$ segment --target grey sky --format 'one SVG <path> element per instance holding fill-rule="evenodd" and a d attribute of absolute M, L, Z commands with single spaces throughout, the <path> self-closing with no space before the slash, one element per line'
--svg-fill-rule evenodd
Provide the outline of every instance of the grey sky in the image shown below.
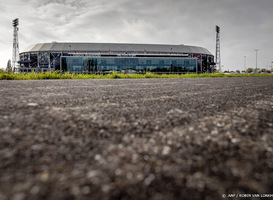
<path fill-rule="evenodd" d="M 225 70 L 243 69 L 244 63 L 244 56 L 247 56 L 247 67 L 255 67 L 256 63 L 254 49 L 259 49 L 258 56 L 258 64 L 260 68 L 265 68 L 272 65 L 273 59 L 273 0 L 140 0 L 136 1 L 128 0 L 117 0 L 113 1 L 105 0 L 45 0 L 41 1 L 33 0 L 0 0 L 0 68 L 5 68 L 7 62 L 12 56 L 12 39 L 13 29 L 11 23 L 12 19 L 16 18 L 20 18 L 19 32 L 20 52 L 31 44 L 56 41 L 63 42 L 112 42 L 170 44 L 184 44 L 206 47 L 211 53 L 215 54 L 215 25 L 221 26 L 221 60 Z"/>

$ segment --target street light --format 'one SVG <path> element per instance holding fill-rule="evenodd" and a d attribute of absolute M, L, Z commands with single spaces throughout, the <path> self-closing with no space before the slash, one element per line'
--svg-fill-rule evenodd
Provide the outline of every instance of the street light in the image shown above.
<path fill-rule="evenodd" d="M 253 51 L 256 51 L 256 74 L 257 72 L 257 66 L 258 60 L 257 62 L 258 51 L 260 50 L 256 49 Z"/>
<path fill-rule="evenodd" d="M 244 56 L 244 69 L 246 72 L 246 56 Z"/>

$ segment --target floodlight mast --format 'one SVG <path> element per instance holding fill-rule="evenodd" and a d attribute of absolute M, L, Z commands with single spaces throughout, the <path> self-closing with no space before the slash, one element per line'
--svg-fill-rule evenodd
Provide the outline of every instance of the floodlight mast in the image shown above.
<path fill-rule="evenodd" d="M 19 57 L 19 46 L 18 33 L 19 29 L 18 27 L 19 23 L 19 19 L 17 18 L 12 21 L 12 23 L 14 28 L 13 37 L 13 48 L 12 65 L 12 70 L 15 71 L 17 70 L 15 69 L 20 67 L 18 65 Z"/>
<path fill-rule="evenodd" d="M 216 52 L 215 56 L 216 54 L 216 59 L 215 64 L 216 62 L 216 68 L 220 69 L 219 70 L 220 73 L 221 71 L 221 66 L 220 51 L 220 27 L 216 25 Z"/>

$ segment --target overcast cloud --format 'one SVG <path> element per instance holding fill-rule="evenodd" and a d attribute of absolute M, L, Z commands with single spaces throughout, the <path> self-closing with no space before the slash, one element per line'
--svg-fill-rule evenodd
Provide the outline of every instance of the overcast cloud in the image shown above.
<path fill-rule="evenodd" d="M 45 0 L 41 1 L 33 0 L 0 0 L 0 68 L 5 68 L 8 60 L 12 58 L 12 46 L 13 28 L 10 22 L 15 18 L 19 18 L 19 36 L 20 52 L 32 44 L 56 41 L 61 42 L 79 42 L 144 43 L 167 44 L 184 44 L 205 47 L 213 54 L 215 54 L 215 25 L 219 25 L 221 29 L 221 60 L 224 70 L 233 70 L 237 69 L 244 70 L 244 56 L 247 56 L 247 67 L 256 67 L 255 49 L 259 49 L 258 56 L 258 64 L 261 69 L 272 65 L 273 59 L 273 0 L 140 0 L 136 1 L 128 0 Z"/>

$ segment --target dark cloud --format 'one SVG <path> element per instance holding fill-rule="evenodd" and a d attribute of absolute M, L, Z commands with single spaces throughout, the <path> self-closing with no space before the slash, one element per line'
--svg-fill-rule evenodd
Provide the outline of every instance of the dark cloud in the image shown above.
<path fill-rule="evenodd" d="M 254 67 L 255 63 L 255 54 L 254 49 L 259 49 L 259 61 L 261 67 L 265 67 L 273 61 L 272 54 L 272 48 L 273 44 L 271 35 L 273 30 L 272 23 L 273 16 L 272 12 L 273 0 L 227 0 L 182 0 L 140 0 L 136 1 L 128 0 L 117 0 L 113 1 L 103 0 L 46 0 L 42 1 L 30 0 L 10 0 L 0 7 L 1 38 L 0 41 L 6 50 L 1 50 L 0 55 L 1 65 L 5 64 L 7 60 L 11 57 L 12 33 L 11 20 L 16 17 L 20 17 L 20 44 L 21 50 L 32 43 L 57 41 L 106 42 L 158 43 L 185 44 L 201 46 L 206 48 L 215 54 L 215 24 L 221 26 L 221 53 L 222 63 L 225 69 L 242 69 L 244 56 L 247 56 L 249 67 Z"/>

